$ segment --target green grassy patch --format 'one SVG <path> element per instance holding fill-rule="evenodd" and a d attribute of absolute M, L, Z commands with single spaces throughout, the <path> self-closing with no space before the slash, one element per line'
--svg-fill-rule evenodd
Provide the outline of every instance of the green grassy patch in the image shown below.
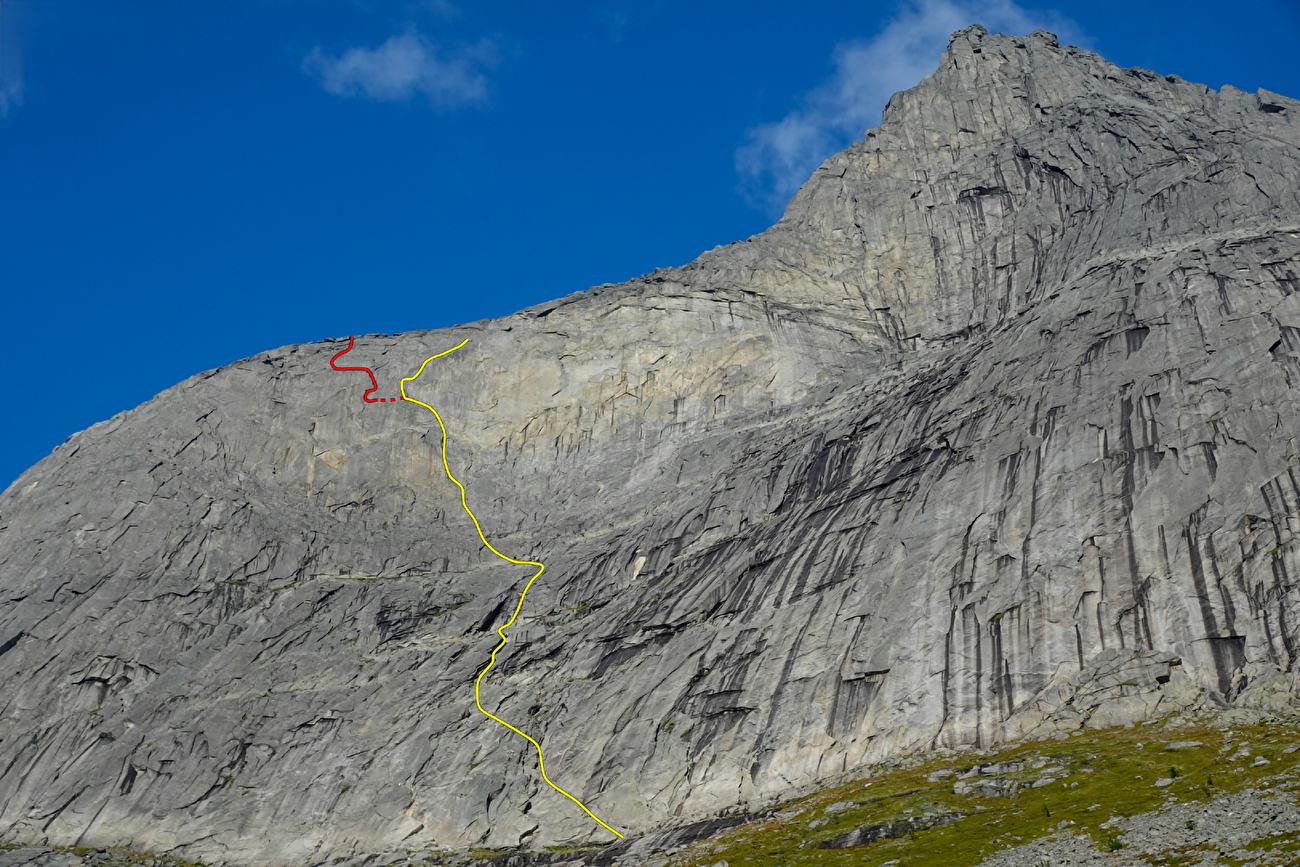
<path fill-rule="evenodd" d="M 508 849 L 498 849 L 478 847 L 470 849 L 468 855 L 472 858 L 478 860 L 487 860 L 515 851 Z"/>
<path fill-rule="evenodd" d="M 1296 766 L 1300 753 L 1282 753 L 1284 748 L 1300 745 L 1300 731 L 1280 726 L 1256 726 L 1229 732 L 1207 727 L 1166 727 L 1158 724 L 1089 733 L 1065 739 L 1022 743 L 991 753 L 960 752 L 914 761 L 783 804 L 773 819 L 751 823 L 687 848 L 672 857 L 672 867 L 707 867 L 723 859 L 732 867 L 874 867 L 895 859 L 904 867 L 972 867 L 997 850 L 1017 846 L 1058 831 L 1063 821 L 1071 832 L 1089 835 L 1102 850 L 1120 834 L 1100 827 L 1112 817 L 1128 817 L 1160 808 L 1171 797 L 1183 802 L 1202 801 L 1257 785 Z M 966 813 L 965 817 L 948 824 L 850 848 L 821 850 L 817 845 L 862 826 L 895 823 L 927 813 Z M 961 790 L 956 784 L 992 779 L 979 775 L 960 781 L 959 775 L 977 765 L 1023 763 L 1023 769 L 997 775 L 1020 784 L 1008 797 Z M 1166 867 L 1200 861 L 1190 850 L 1165 853 Z M 1295 847 L 1300 852 L 1300 841 L 1278 837 L 1258 842 L 1260 849 Z M 1054 783 L 1033 787 L 1051 768 L 1061 768 Z M 1197 741 L 1203 745 L 1167 752 L 1166 743 Z M 1266 766 L 1250 767 L 1256 755 L 1270 760 Z M 952 775 L 930 778 L 941 771 L 953 771 Z"/>

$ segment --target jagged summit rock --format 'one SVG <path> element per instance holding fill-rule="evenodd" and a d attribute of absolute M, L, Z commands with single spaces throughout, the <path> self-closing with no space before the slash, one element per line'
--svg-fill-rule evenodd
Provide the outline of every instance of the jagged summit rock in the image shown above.
<path fill-rule="evenodd" d="M 447 419 L 451 459 L 494 546 L 547 565 L 484 692 L 485 705 L 542 740 L 551 777 L 630 834 L 716 814 L 895 754 L 1117 724 L 1190 707 L 1280 707 L 1291 700 L 1299 621 L 1300 444 L 1300 103 L 1275 94 L 1220 90 L 1113 64 L 1042 33 L 1006 37 L 975 27 L 956 33 L 935 74 L 891 100 L 881 125 L 819 168 L 770 231 L 628 283 L 590 290 L 507 317 L 439 331 L 359 338 L 350 358 L 375 370 L 386 396 L 428 356 L 470 338 L 407 389 Z M 303 864 L 400 848 L 547 845 L 608 839 L 609 835 L 541 781 L 530 746 L 474 711 L 472 685 L 529 570 L 502 565 L 482 549 L 438 463 L 439 433 L 423 408 L 363 402 L 365 375 L 330 370 L 338 340 L 276 350 L 199 376 L 72 438 L 0 495 L 0 842 L 121 847 L 244 863 Z"/>

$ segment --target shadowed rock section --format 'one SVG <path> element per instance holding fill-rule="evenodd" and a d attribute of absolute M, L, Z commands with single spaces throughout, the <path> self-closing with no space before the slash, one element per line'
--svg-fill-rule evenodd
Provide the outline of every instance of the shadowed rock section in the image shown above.
<path fill-rule="evenodd" d="M 408 390 L 447 419 L 451 463 L 499 550 L 547 564 L 484 691 L 484 706 L 540 738 L 553 779 L 630 834 L 710 817 L 892 754 L 1124 722 L 1188 706 L 1289 702 L 1300 618 L 1296 534 L 1300 526 L 1300 102 L 1117 68 L 1046 33 L 1002 37 L 975 27 L 955 35 L 935 74 L 892 99 L 880 126 L 818 169 L 773 229 L 673 268 L 492 320 L 440 331 L 359 338 L 348 361 L 373 368 L 386 394 L 428 356 L 470 339 Z M 299 864 L 398 848 L 545 845 L 605 840 L 607 833 L 541 781 L 529 745 L 475 712 L 471 687 L 529 570 L 499 565 L 480 545 L 439 465 L 440 433 L 420 406 L 362 404 L 366 377 L 329 370 L 344 341 L 281 348 L 197 377 L 72 438 L 0 495 L 0 839 L 28 844 L 115 846 L 250 863 Z"/>

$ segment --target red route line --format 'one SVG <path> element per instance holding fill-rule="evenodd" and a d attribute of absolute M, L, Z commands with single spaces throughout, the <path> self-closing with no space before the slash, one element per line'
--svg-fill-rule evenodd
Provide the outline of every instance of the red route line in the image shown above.
<path fill-rule="evenodd" d="M 354 337 L 350 337 L 348 347 L 332 357 L 330 363 L 333 370 L 340 371 L 362 371 L 367 373 L 373 386 L 364 393 L 363 400 L 368 403 L 379 402 L 398 401 L 403 398 L 371 398 L 371 394 L 379 388 L 374 373 L 367 367 L 339 367 L 335 363 L 340 357 L 351 351 L 353 347 Z"/>

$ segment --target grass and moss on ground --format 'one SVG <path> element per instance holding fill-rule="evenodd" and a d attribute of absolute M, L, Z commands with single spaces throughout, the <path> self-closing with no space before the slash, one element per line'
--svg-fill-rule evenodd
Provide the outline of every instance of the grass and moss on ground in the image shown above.
<path fill-rule="evenodd" d="M 871 776 L 834 786 L 780 805 L 772 819 L 751 823 L 678 851 L 671 859 L 671 867 L 708 867 L 724 860 L 732 867 L 878 867 L 895 861 L 901 867 L 973 867 L 995 852 L 1065 830 L 1089 836 L 1101 851 L 1118 851 L 1126 845 L 1111 821 L 1153 811 L 1171 802 L 1204 802 L 1245 789 L 1275 785 L 1300 763 L 1300 729 L 1281 725 L 1259 725 L 1226 730 L 1205 725 L 1169 725 L 1157 722 L 1131 728 L 1081 733 L 1061 740 L 1025 742 L 990 752 L 960 751 L 900 762 L 893 768 L 878 768 Z M 854 830 L 873 825 L 903 829 L 899 836 L 848 848 L 818 848 Z M 1300 852 L 1300 835 L 1286 834 L 1254 842 L 1254 848 Z M 1202 853 L 1173 845 L 1156 864 L 1200 863 Z M 907 819 L 924 816 L 948 816 L 948 824 L 907 832 Z M 1001 772 L 987 776 L 971 769 L 995 763 Z"/>

